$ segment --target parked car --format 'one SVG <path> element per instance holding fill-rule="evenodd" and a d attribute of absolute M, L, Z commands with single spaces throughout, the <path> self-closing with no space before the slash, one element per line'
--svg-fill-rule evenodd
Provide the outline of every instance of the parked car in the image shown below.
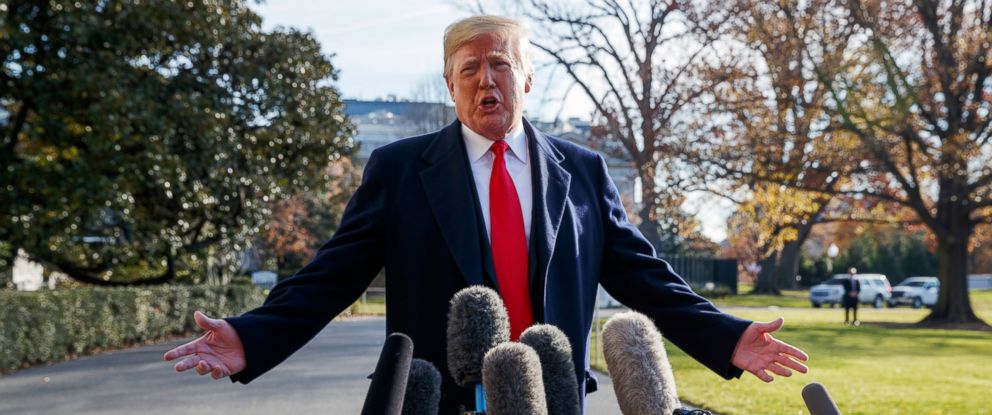
<path fill-rule="evenodd" d="M 892 289 L 892 296 L 887 302 L 889 307 L 895 307 L 901 304 L 909 305 L 915 308 L 920 308 L 923 306 L 933 307 L 936 303 L 938 298 L 940 285 L 939 281 L 936 277 L 928 276 L 916 276 L 905 279 Z"/>
<path fill-rule="evenodd" d="M 840 303 L 844 290 L 843 281 L 848 278 L 846 275 L 842 277 L 836 276 L 827 280 L 820 284 L 811 287 L 810 292 L 810 301 L 813 308 L 818 308 L 825 304 L 828 304 L 833 307 Z"/>
<path fill-rule="evenodd" d="M 891 296 L 892 288 L 886 276 L 881 274 L 869 274 L 856 274 L 855 278 L 860 284 L 861 290 L 859 296 L 859 303 L 870 304 L 875 308 L 881 308 Z M 844 293 L 844 280 L 850 279 L 850 274 L 836 274 L 823 283 L 812 287 L 810 291 L 810 300 L 812 307 L 817 308 L 827 303 L 832 307 L 841 303 L 841 299 Z"/>

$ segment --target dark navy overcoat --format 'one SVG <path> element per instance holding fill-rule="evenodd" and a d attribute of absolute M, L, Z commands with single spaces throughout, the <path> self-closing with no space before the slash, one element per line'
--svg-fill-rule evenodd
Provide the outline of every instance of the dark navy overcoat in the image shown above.
<path fill-rule="evenodd" d="M 361 185 L 348 204 L 337 232 L 302 270 L 274 287 L 263 306 L 228 320 L 238 332 L 245 347 L 248 366 L 231 380 L 247 383 L 280 363 L 314 337 L 331 319 L 355 302 L 383 267 L 386 275 L 386 332 L 405 332 L 414 342 L 414 356 L 433 362 L 443 373 L 442 413 L 452 413 L 459 403 L 471 407 L 473 391 L 455 386 L 446 367 L 446 324 L 449 301 L 456 292 L 469 285 L 482 284 L 498 289 L 483 221 L 458 120 L 438 132 L 400 140 L 375 150 L 368 160 Z M 665 338 L 724 378 L 738 377 L 741 371 L 730 364 L 733 348 L 749 322 L 720 312 L 711 303 L 694 293 L 666 262 L 656 258 L 653 247 L 627 219 L 619 193 L 609 177 L 604 159 L 598 154 L 571 143 L 543 134 L 526 121 L 534 194 L 530 243 L 531 291 L 535 320 L 558 326 L 570 339 L 581 391 L 595 391 L 595 380 L 588 375 L 588 344 L 599 283 L 618 301 L 652 318 Z"/>

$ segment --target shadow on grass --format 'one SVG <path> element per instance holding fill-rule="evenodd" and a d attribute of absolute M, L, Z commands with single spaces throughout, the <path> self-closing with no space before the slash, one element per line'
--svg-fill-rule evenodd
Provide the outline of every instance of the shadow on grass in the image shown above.
<path fill-rule="evenodd" d="M 904 356 L 930 356 L 936 351 L 951 347 L 956 353 L 985 354 L 988 349 L 989 331 L 977 331 L 934 329 L 919 327 L 914 323 L 867 322 L 858 327 L 839 325 L 835 327 L 826 327 L 822 325 L 808 326 L 801 329 L 801 336 L 788 339 L 801 347 L 807 346 L 815 354 L 842 355 L 854 353 L 860 356 L 875 356 L 882 357 L 896 354 Z"/>
<path fill-rule="evenodd" d="M 864 322 L 863 325 L 880 327 L 890 329 L 921 329 L 944 330 L 956 330 L 980 332 L 987 332 L 992 333 L 992 327 L 984 322 L 974 323 L 959 323 L 955 324 L 947 323 L 940 323 L 938 324 L 929 322 L 925 321 L 913 323 L 887 322 Z"/>

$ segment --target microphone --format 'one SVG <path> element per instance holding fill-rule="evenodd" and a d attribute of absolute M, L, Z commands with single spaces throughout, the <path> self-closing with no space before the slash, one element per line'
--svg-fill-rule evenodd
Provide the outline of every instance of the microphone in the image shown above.
<path fill-rule="evenodd" d="M 532 326 L 523 332 L 520 338 L 520 343 L 530 346 L 538 355 L 542 371 L 542 376 L 549 415 L 580 415 L 582 412 L 580 407 L 575 367 L 572 358 L 572 348 L 566 335 L 554 325 L 541 324 Z"/>
<path fill-rule="evenodd" d="M 802 395 L 808 409 L 811 415 L 841 415 L 840 411 L 834 402 L 830 397 L 823 385 L 819 383 L 810 383 L 803 388 Z"/>
<path fill-rule="evenodd" d="M 510 330 L 507 312 L 498 294 L 491 289 L 481 286 L 472 286 L 457 292 L 450 302 L 447 331 L 447 358 L 449 371 L 456 384 L 463 387 L 474 387 L 476 391 L 476 411 L 485 412 L 486 408 L 485 396 L 482 385 L 482 376 L 483 362 L 486 352 L 498 344 L 509 341 Z"/>
<path fill-rule="evenodd" d="M 381 352 L 366 398 L 361 415 L 400 415 L 402 409 L 412 357 L 413 347 L 412 339 L 401 333 L 393 333 L 388 336 Z"/>
<path fill-rule="evenodd" d="M 423 359 L 413 359 L 410 366 L 409 375 L 402 407 L 402 415 L 437 415 L 439 411 L 439 404 L 441 392 L 441 374 L 433 364 Z"/>
<path fill-rule="evenodd" d="M 490 350 L 484 357 L 483 374 L 483 381 L 488 407 L 486 415 L 548 415 L 547 404 L 542 377 L 542 371 L 540 359 L 535 351 L 527 345 L 513 342 L 507 342 L 498 345 Z"/>
<path fill-rule="evenodd" d="M 622 413 L 628 415 L 671 414 L 681 406 L 675 387 L 674 377 L 661 336 L 651 320 L 639 313 L 633 312 L 615 314 L 604 326 L 602 334 L 604 355 Z"/>

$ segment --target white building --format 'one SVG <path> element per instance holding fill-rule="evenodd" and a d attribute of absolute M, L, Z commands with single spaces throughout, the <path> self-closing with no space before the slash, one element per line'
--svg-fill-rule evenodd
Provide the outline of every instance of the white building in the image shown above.
<path fill-rule="evenodd" d="M 345 112 L 357 127 L 356 141 L 361 145 L 355 157 L 356 164 L 363 165 L 374 149 L 403 138 L 437 130 L 455 120 L 454 108 L 445 104 L 402 101 L 368 101 L 345 99 Z M 537 129 L 557 137 L 570 141 L 599 152 L 606 158 L 610 174 L 626 202 L 640 202 L 635 197 L 637 178 L 633 167 L 628 158 L 621 156 L 624 152 L 619 143 L 595 143 L 592 138 L 590 122 L 575 117 L 554 122 L 544 122 L 537 120 L 530 120 Z"/>

